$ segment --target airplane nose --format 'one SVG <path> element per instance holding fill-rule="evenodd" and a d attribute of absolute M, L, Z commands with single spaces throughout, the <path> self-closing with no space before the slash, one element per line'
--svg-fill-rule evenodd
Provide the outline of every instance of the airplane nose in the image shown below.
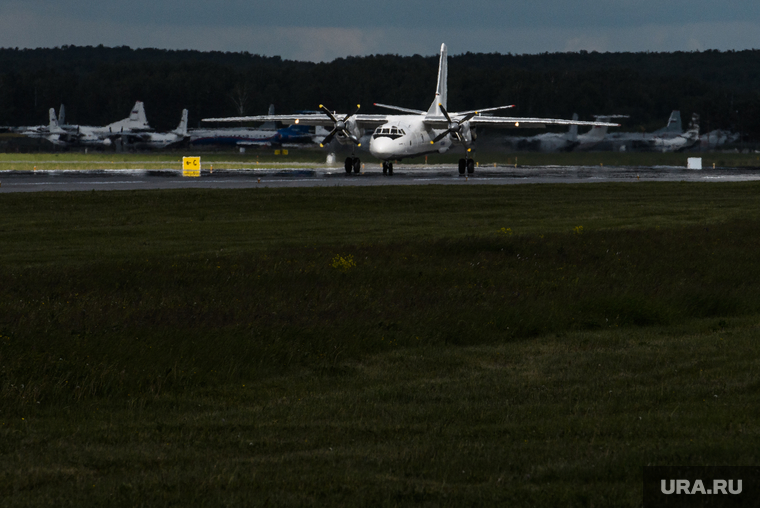
<path fill-rule="evenodd" d="M 393 142 L 390 138 L 384 137 L 377 137 L 379 138 L 372 139 L 370 143 L 370 153 L 375 157 L 382 160 L 387 160 L 393 157 Z"/>

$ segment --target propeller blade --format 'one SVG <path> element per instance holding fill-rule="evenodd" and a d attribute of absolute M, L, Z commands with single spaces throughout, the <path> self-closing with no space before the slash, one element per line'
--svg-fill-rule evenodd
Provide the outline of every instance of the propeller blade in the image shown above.
<path fill-rule="evenodd" d="M 343 120 L 343 122 L 345 122 L 352 116 L 353 116 L 359 112 L 361 106 L 358 104 L 357 103 L 357 108 L 353 113 L 346 115 L 346 116 Z"/>
<path fill-rule="evenodd" d="M 439 107 L 449 123 L 453 122 L 452 121 L 448 113 L 443 105 L 439 103 Z"/>
<path fill-rule="evenodd" d="M 323 146 L 329 144 L 332 140 L 338 131 L 338 129 L 334 128 L 324 139 L 321 144 L 321 146 Z"/>
<path fill-rule="evenodd" d="M 335 117 L 324 105 L 320 104 L 319 109 L 323 111 L 334 123 L 337 123 L 338 121 Z"/>
<path fill-rule="evenodd" d="M 432 144 L 436 143 L 441 140 L 452 132 L 451 129 L 447 129 L 447 130 L 435 137 L 433 141 L 431 141 L 431 145 Z"/>
<path fill-rule="evenodd" d="M 473 112 L 468 114 L 462 119 L 458 121 L 461 123 L 463 123 L 468 121 L 478 114 L 478 112 Z"/>

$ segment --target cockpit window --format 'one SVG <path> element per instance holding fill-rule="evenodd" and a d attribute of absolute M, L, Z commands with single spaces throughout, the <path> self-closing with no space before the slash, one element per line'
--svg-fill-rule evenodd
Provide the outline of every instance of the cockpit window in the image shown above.
<path fill-rule="evenodd" d="M 373 138 L 383 137 L 387 137 L 392 139 L 396 139 L 400 137 L 405 135 L 404 130 L 397 127 L 398 126 L 384 127 L 381 126 L 376 128 Z"/>

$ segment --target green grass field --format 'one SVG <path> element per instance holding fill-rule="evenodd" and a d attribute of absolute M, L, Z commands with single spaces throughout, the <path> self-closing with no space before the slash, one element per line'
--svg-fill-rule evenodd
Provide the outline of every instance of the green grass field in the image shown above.
<path fill-rule="evenodd" d="M 644 465 L 758 465 L 760 278 L 760 183 L 641 183 L 629 184 L 263 189 L 4 194 L 0 200 L 0 496 L 2 506 L 270 505 L 281 506 L 641 506 Z"/>
<path fill-rule="evenodd" d="M 86 154 L 75 152 L 16 154 L 12 153 L 0 154 L 0 171 L 63 170 L 84 170 L 122 168 L 157 169 L 181 169 L 181 157 L 201 155 L 204 168 L 231 169 L 259 167 L 263 168 L 289 164 L 308 165 L 325 163 L 327 151 L 310 147 L 286 148 L 287 154 L 282 154 L 282 148 L 250 148 L 243 154 L 232 151 L 207 151 L 197 148 L 181 150 L 134 153 L 98 152 Z M 688 157 L 702 157 L 704 168 L 749 167 L 760 167 L 760 153 L 654 153 L 587 152 L 555 153 L 533 153 L 529 152 L 505 153 L 486 149 L 475 152 L 474 158 L 481 167 L 496 165 L 542 166 L 551 165 L 576 166 L 626 166 L 630 167 L 673 166 L 686 167 Z M 437 154 L 405 160 L 404 164 L 455 164 L 462 155 L 457 153 Z M 368 164 L 380 164 L 368 152 L 362 152 L 358 155 Z M 347 153 L 338 153 L 337 164 L 341 164 Z"/>

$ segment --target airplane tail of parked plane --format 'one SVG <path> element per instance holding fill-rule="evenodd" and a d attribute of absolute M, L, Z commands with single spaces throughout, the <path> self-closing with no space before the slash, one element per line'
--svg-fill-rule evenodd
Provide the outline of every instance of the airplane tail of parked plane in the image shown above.
<path fill-rule="evenodd" d="M 571 142 L 575 142 L 577 141 L 578 133 L 578 126 L 576 125 L 571 125 L 569 128 L 568 136 L 568 140 Z M 574 113 L 572 117 L 573 120 L 578 120 L 578 114 Z"/>
<path fill-rule="evenodd" d="M 183 108 L 181 120 L 177 128 L 173 132 L 178 135 L 183 136 L 187 136 L 188 132 L 187 130 L 188 122 L 188 110 Z"/>
<path fill-rule="evenodd" d="M 143 102 L 137 101 L 131 112 L 130 111 L 129 121 L 139 126 L 143 126 L 147 127 L 148 125 Z"/>
<path fill-rule="evenodd" d="M 60 125 L 57 117 L 54 108 L 49 108 L 49 124 L 48 129 L 49 133 L 62 133 L 64 132 Z"/>
<path fill-rule="evenodd" d="M 583 135 L 584 141 L 586 143 L 592 142 L 597 143 L 602 141 L 606 136 L 609 127 L 605 125 L 606 126 L 593 126 L 588 132 Z M 629 118 L 629 115 L 595 115 L 594 117 L 597 122 L 609 122 L 615 119 Z"/>
<path fill-rule="evenodd" d="M 441 110 L 441 106 L 446 109 L 448 109 L 447 100 L 447 49 L 445 42 L 441 47 L 437 85 L 435 97 L 433 102 L 428 110 L 427 114 L 431 116 L 444 116 Z"/>
<path fill-rule="evenodd" d="M 658 135 L 666 134 L 669 135 L 679 135 L 683 133 L 682 121 L 681 120 L 680 111 L 676 110 L 673 110 L 665 127 L 655 131 L 651 134 Z"/>
<path fill-rule="evenodd" d="M 58 117 L 58 121 L 59 125 L 65 125 L 65 108 L 63 104 L 61 104 L 60 107 Z"/>
<path fill-rule="evenodd" d="M 259 128 L 261 130 L 277 130 L 277 123 L 273 121 L 271 122 L 266 122 L 262 124 Z M 268 116 L 274 116 L 275 112 L 275 108 L 274 104 L 270 104 L 268 111 Z"/>
<path fill-rule="evenodd" d="M 664 132 L 675 132 L 679 133 L 683 132 L 682 123 L 680 113 L 681 112 L 677 110 L 672 111 L 672 112 L 667 125 Z"/>
<path fill-rule="evenodd" d="M 55 110 L 54 108 L 50 108 L 49 111 L 49 130 L 53 130 L 58 127 L 58 123 L 56 115 Z"/>
<path fill-rule="evenodd" d="M 147 121 L 146 115 L 143 102 L 137 100 L 132 109 L 128 118 L 113 123 L 106 126 L 110 132 L 118 132 L 138 130 L 149 130 L 150 127 Z"/>

